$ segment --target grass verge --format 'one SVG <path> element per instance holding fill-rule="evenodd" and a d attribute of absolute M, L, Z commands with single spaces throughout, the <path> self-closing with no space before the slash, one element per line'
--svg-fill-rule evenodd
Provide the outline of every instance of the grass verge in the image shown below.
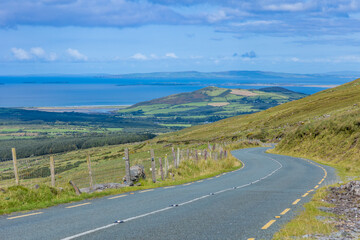
<path fill-rule="evenodd" d="M 142 186 L 129 187 L 118 189 L 109 189 L 102 192 L 97 192 L 88 194 L 84 193 L 79 196 L 75 194 L 74 190 L 68 185 L 64 185 L 62 190 L 43 184 L 37 189 L 21 186 L 12 186 L 4 189 L 0 189 L 0 214 L 7 214 L 20 211 L 25 211 L 39 209 L 57 205 L 67 203 L 117 194 L 153 188 L 184 184 L 185 183 L 212 177 L 223 173 L 232 171 L 241 168 L 241 163 L 230 154 L 227 158 L 218 161 L 208 160 L 210 161 L 200 160 L 197 164 L 189 160 L 183 161 L 177 169 L 170 169 L 170 172 L 174 174 L 174 178 L 168 178 L 163 181 L 159 178 L 157 183 L 153 183 L 149 178 L 141 181 Z"/>
<path fill-rule="evenodd" d="M 282 229 L 273 236 L 274 240 L 301 239 L 306 235 L 319 234 L 327 235 L 333 232 L 335 228 L 333 224 L 325 220 L 336 216 L 331 213 L 324 212 L 318 209 L 321 207 L 332 207 L 332 205 L 323 201 L 323 200 L 327 195 L 327 187 L 323 187 L 318 190 L 314 195 L 311 201 L 303 205 L 305 210 L 297 216 L 292 220 L 285 225 Z"/>

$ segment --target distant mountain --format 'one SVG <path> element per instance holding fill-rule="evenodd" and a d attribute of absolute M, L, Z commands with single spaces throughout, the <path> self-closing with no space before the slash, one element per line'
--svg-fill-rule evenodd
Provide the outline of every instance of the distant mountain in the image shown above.
<path fill-rule="evenodd" d="M 144 80 L 161 81 L 165 80 L 170 81 L 186 81 L 190 80 L 195 81 L 207 80 L 208 83 L 225 83 L 225 79 L 229 84 L 234 83 L 245 83 L 290 84 L 341 84 L 354 78 L 355 71 L 349 74 L 349 72 L 329 74 L 304 74 L 284 73 L 260 71 L 234 71 L 210 72 L 184 71 L 186 72 L 164 72 L 142 73 L 131 74 L 113 75 L 106 75 L 102 78 L 111 78 L 127 80 L 131 79 L 136 80 Z"/>
<path fill-rule="evenodd" d="M 305 94 L 297 93 L 281 87 L 271 87 L 260 89 L 233 89 L 214 87 L 207 87 L 196 91 L 177 94 L 144 102 L 138 103 L 125 109 L 120 110 L 118 113 L 123 116 L 132 117 L 155 118 L 161 123 L 182 124 L 193 124 L 209 122 L 233 116 L 252 113 L 267 109 L 289 101 L 296 100 L 306 96 Z"/>
<path fill-rule="evenodd" d="M 321 85 L 325 84 L 338 85 L 342 84 L 360 76 L 360 72 L 339 72 L 319 74 L 303 74 L 285 73 L 261 71 L 233 71 L 211 72 L 183 71 L 185 72 L 162 72 L 144 73 L 122 74 L 93 74 L 63 75 L 56 74 L 36 75 L 12 76 L 0 76 L 0 82 L 7 84 L 14 83 L 22 83 L 26 82 L 37 83 L 42 83 L 61 82 L 82 84 L 89 83 L 95 83 L 114 84 L 127 85 L 150 84 L 180 84 L 210 86 L 212 85 L 221 86 L 232 86 L 244 84 L 275 85 L 279 86 L 304 85 Z"/>

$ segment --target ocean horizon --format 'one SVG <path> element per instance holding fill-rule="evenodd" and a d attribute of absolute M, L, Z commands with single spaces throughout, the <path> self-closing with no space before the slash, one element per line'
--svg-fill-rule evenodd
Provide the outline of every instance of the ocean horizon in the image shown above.
<path fill-rule="evenodd" d="M 171 84 L 167 85 L 146 85 L 142 84 L 132 85 L 102 84 L 65 84 L 61 83 L 41 84 L 35 84 L 19 83 L 17 84 L 4 84 L 0 85 L 0 107 L 60 107 L 103 106 L 117 106 L 132 105 L 141 102 L 163 97 L 174 94 L 194 91 L 205 87 L 208 85 L 175 85 Z M 307 94 L 312 94 L 327 89 L 327 87 L 311 86 L 280 86 L 290 90 Z M 256 89 L 270 86 L 268 84 L 225 86 L 221 85 L 218 87 L 231 88 Z M 217 86 L 212 83 L 211 86 Z"/>

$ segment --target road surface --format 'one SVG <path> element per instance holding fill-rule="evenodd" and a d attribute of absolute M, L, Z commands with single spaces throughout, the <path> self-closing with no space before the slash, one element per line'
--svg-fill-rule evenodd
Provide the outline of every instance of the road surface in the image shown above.
<path fill-rule="evenodd" d="M 171 187 L 167 187 L 129 193 L 57 206 L 46 209 L 17 214 L 0 216 L 0 239 L 69 239 L 198 239 L 271 239 L 274 233 L 279 230 L 281 226 L 292 218 L 302 209 L 302 205 L 309 200 L 316 189 L 323 185 L 336 180 L 334 169 L 303 159 L 264 153 L 269 148 L 251 148 L 234 151 L 233 155 L 242 161 L 244 165 L 242 169 L 205 180 Z"/>

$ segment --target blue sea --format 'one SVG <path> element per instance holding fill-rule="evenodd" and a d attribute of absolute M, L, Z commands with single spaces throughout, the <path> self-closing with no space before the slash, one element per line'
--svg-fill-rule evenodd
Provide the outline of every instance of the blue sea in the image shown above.
<path fill-rule="evenodd" d="M 15 78 L 14 84 L 10 81 L 5 82 L 0 80 L 0 107 L 54 107 L 59 106 L 63 107 L 72 106 L 93 106 L 116 105 L 131 105 L 136 103 L 179 93 L 194 91 L 210 85 L 229 88 L 257 89 L 269 86 L 265 84 L 253 83 L 257 86 L 244 84 L 238 85 L 212 84 L 207 84 L 207 81 L 194 84 L 189 80 L 180 84 L 168 83 L 163 83 L 159 85 L 153 84 L 130 84 L 122 85 L 110 83 L 105 84 L 100 82 L 94 83 L 90 81 L 87 83 L 86 78 L 81 78 L 81 83 L 77 83 L 67 82 L 68 79 L 61 79 L 64 81 L 50 83 L 34 82 L 27 82 L 25 78 Z M 324 87 L 311 87 L 291 86 L 286 88 L 290 90 L 308 94 L 312 94 L 327 89 Z"/>

